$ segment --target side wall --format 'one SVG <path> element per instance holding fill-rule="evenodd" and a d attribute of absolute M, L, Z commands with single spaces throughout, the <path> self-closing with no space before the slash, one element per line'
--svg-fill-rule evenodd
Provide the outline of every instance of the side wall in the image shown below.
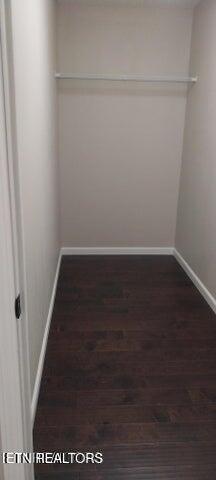
<path fill-rule="evenodd" d="M 216 66 L 215 57 L 216 35 L 216 0 L 206 0 L 201 2 L 195 10 L 192 41 L 191 60 L 191 72 L 198 74 L 199 80 L 196 86 L 191 89 L 188 99 L 185 132 L 178 214 L 176 240 L 176 248 L 208 289 L 216 297 L 216 212 L 216 136 L 215 132 L 216 118 Z"/>
<path fill-rule="evenodd" d="M 63 246 L 83 247 L 119 246 L 168 247 L 174 245 L 180 170 L 182 152 L 186 99 L 186 87 L 171 85 L 159 86 L 101 82 L 73 82 L 60 80 L 59 85 L 59 122 L 61 189 L 61 242 Z M 63 72 L 86 73 L 115 73 L 156 75 L 188 75 L 192 19 L 192 11 L 184 8 L 158 8 L 106 6 L 80 6 L 67 0 L 59 1 L 57 22 L 58 32 L 58 69 Z"/>
<path fill-rule="evenodd" d="M 54 77 L 55 67 L 55 6 L 53 0 L 23 0 L 19 2 L 11 0 L 14 69 L 16 112 L 18 159 L 24 243 L 24 254 L 26 274 L 27 294 L 27 309 L 29 337 L 31 380 L 32 391 L 33 391 L 52 289 L 57 262 L 59 247 L 59 233 L 58 190 L 57 183 L 58 167 L 57 163 L 56 88 Z"/>

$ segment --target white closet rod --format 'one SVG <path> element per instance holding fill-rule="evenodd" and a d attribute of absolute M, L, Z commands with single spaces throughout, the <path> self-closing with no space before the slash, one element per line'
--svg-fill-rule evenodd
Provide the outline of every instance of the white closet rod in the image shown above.
<path fill-rule="evenodd" d="M 188 83 L 195 84 L 199 78 L 196 77 L 185 77 L 173 76 L 157 77 L 151 76 L 153 77 L 148 77 L 141 75 L 120 75 L 98 74 L 74 74 L 56 73 L 55 76 L 56 79 L 77 80 L 93 80 L 116 81 L 128 81 L 148 83 Z"/>

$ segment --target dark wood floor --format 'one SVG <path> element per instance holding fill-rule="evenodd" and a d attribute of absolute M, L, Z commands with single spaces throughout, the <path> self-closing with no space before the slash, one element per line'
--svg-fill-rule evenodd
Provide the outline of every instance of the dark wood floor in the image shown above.
<path fill-rule="evenodd" d="M 216 317 L 173 257 L 163 256 L 106 256 L 63 257 L 45 363 L 34 431 L 34 451 L 61 451 L 102 452 L 104 457 L 103 465 L 41 465 L 36 468 L 36 478 L 43 480 L 216 480 Z"/>

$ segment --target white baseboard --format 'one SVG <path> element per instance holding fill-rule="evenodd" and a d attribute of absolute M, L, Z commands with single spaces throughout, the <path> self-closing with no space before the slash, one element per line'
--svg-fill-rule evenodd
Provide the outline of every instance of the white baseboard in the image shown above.
<path fill-rule="evenodd" d="M 173 255 L 173 251 L 174 251 L 173 247 L 62 247 L 61 252 L 62 255 Z"/>
<path fill-rule="evenodd" d="M 214 312 L 216 313 L 216 300 L 213 296 L 205 286 L 189 265 L 184 259 L 179 252 L 175 249 L 174 250 L 174 255 L 179 264 L 180 264 L 189 277 L 197 288 L 201 294 L 205 299 Z"/>
<path fill-rule="evenodd" d="M 53 310 L 54 304 L 57 285 L 58 280 L 61 261 L 61 257 L 62 255 L 60 250 L 59 256 L 57 264 L 53 287 L 52 292 L 49 308 L 43 340 L 39 359 L 37 372 L 34 387 L 31 404 L 31 414 L 32 426 L 34 422 L 37 406 L 39 393 L 45 357 L 48 338 L 50 326 Z"/>

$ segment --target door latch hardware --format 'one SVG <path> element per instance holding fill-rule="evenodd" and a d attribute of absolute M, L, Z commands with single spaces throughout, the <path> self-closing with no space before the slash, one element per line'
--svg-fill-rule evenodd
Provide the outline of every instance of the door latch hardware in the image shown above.
<path fill-rule="evenodd" d="M 18 296 L 15 300 L 15 314 L 17 319 L 19 319 L 21 315 L 21 304 L 20 295 L 18 295 Z"/>

